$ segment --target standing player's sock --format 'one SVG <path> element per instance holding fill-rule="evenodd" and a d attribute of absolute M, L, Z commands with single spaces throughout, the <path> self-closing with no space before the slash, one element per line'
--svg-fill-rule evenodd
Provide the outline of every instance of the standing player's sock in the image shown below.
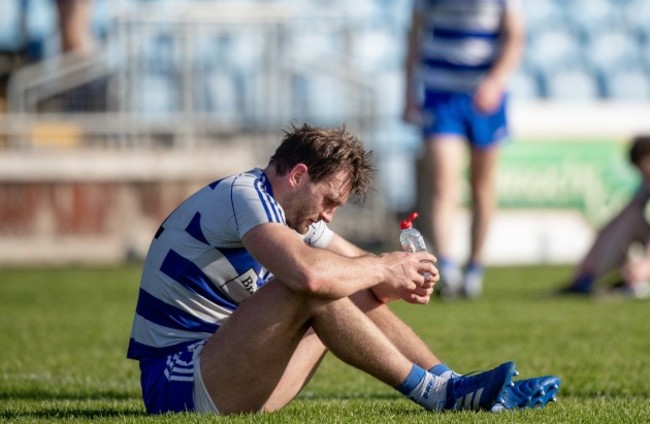
<path fill-rule="evenodd" d="M 409 374 L 401 384 L 394 388 L 429 411 L 430 410 L 440 410 L 444 407 L 446 400 L 446 394 L 447 380 L 433 374 L 414 364 Z"/>
<path fill-rule="evenodd" d="M 449 368 L 446 364 L 441 363 L 432 367 L 427 371 L 446 380 L 462 376 Z"/>
<path fill-rule="evenodd" d="M 483 266 L 479 263 L 471 261 L 467 266 L 465 275 L 463 283 L 463 294 L 467 297 L 471 299 L 475 299 L 481 296 L 483 289 L 483 277 L 484 273 Z"/>
<path fill-rule="evenodd" d="M 450 258 L 440 256 L 436 265 L 440 273 L 440 288 L 439 288 L 441 297 L 445 299 L 453 299 L 457 297 L 462 287 L 462 273 L 460 268 L 454 260 Z"/>

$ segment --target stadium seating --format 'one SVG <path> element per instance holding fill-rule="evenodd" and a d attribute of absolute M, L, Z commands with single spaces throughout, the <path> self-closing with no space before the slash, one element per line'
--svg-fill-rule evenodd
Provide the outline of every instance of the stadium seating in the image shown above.
<path fill-rule="evenodd" d="M 600 81 L 594 77 L 594 71 L 580 62 L 568 63 L 560 64 L 551 70 L 547 70 L 544 74 L 545 94 L 550 99 L 568 101 L 593 101 L 598 99 L 601 95 Z"/>
<path fill-rule="evenodd" d="M 174 81 L 164 75 L 149 73 L 151 74 L 143 74 L 130 93 L 131 104 L 130 109 L 133 112 L 157 115 L 171 112 L 177 108 L 178 102 L 177 93 L 174 88 Z"/>
<path fill-rule="evenodd" d="M 533 39 L 539 34 L 543 33 L 548 29 L 549 24 L 561 22 L 564 17 L 563 7 L 559 3 L 554 0 L 536 0 L 534 1 L 526 1 L 522 2 L 524 7 L 524 12 L 527 18 L 527 30 Z"/>
<path fill-rule="evenodd" d="M 18 51 L 22 46 L 22 33 L 21 29 L 22 9 L 20 0 L 3 0 L 0 4 L 0 51 Z"/>
<path fill-rule="evenodd" d="M 610 71 L 604 81 L 605 96 L 610 99 L 615 100 L 638 101 L 647 101 L 650 97 L 650 82 L 647 71 L 643 67 L 631 65 L 633 66 L 620 66 Z"/>
<path fill-rule="evenodd" d="M 542 71 L 551 69 L 568 60 L 572 60 L 584 54 L 576 33 L 566 26 L 560 23 L 555 23 L 548 26 L 548 30 L 535 35 L 528 43 L 528 47 L 525 53 L 525 64 L 532 68 Z"/>
<path fill-rule="evenodd" d="M 528 32 L 524 63 L 511 83 L 512 95 L 519 98 L 587 99 L 650 99 L 650 94 L 644 89 L 650 81 L 650 0 L 532 0 L 523 2 Z M 285 63 L 320 61 L 350 52 L 353 65 L 371 80 L 390 82 L 389 92 L 402 80 L 406 31 L 409 24 L 412 0 L 360 0 L 352 2 L 341 0 L 255 0 L 247 3 L 271 3 L 286 7 L 294 17 L 303 17 L 292 22 L 283 36 L 289 53 Z M 203 86 L 193 95 L 199 108 L 206 110 L 244 110 L 252 88 L 245 83 L 249 78 L 264 78 L 259 69 L 265 54 L 259 35 L 252 31 L 241 31 L 227 34 L 214 32 L 192 41 L 191 65 L 202 73 Z M 0 51 L 14 51 L 24 48 L 34 60 L 56 55 L 58 47 L 56 11 L 52 0 L 1 0 L 0 5 Z M 171 38 L 163 33 L 144 35 L 135 47 L 148 86 L 163 87 L 162 81 L 173 80 L 182 61 Z M 188 0 L 93 0 L 92 28 L 95 34 L 102 39 L 108 36 L 113 18 L 131 7 L 146 5 L 157 13 L 173 16 L 178 7 L 192 2 Z M 332 99 L 337 91 L 322 75 L 309 80 L 294 77 L 290 85 L 297 91 L 296 101 L 302 101 L 305 108 L 334 117 L 340 112 L 339 105 Z M 351 39 L 341 39 L 330 19 L 321 26 L 314 17 L 320 13 L 345 18 L 355 26 Z M 396 104 L 397 95 L 380 93 L 380 112 L 394 116 L 400 109 Z M 151 104 L 155 110 L 166 109 L 172 96 L 166 88 L 160 90 L 162 104 L 148 101 L 146 96 L 138 100 L 138 108 Z M 25 33 L 21 31 L 20 19 L 25 19 Z M 219 1 L 203 0 L 197 4 Z"/>
<path fill-rule="evenodd" d="M 625 27 L 614 25 L 598 31 L 590 35 L 584 46 L 585 57 L 593 66 L 602 71 L 606 71 L 611 68 L 615 67 L 622 62 L 630 62 L 640 59 L 640 52 L 633 35 L 628 32 Z"/>
<path fill-rule="evenodd" d="M 530 100 L 540 98 L 542 95 L 539 73 L 524 66 L 525 67 L 520 68 L 511 81 L 509 88 L 511 93 L 514 98 L 519 99 Z"/>
<path fill-rule="evenodd" d="M 620 5 L 620 0 L 572 0 L 564 3 L 563 8 L 567 25 L 571 26 L 587 38 L 599 33 L 605 28 L 611 25 L 619 26 L 623 24 L 623 18 Z"/>

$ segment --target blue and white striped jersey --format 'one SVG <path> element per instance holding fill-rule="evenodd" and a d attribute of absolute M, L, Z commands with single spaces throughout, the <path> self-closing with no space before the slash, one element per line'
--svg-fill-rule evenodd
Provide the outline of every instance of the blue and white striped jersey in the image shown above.
<path fill-rule="evenodd" d="M 500 52 L 501 47 L 500 30 L 505 10 L 522 7 L 519 0 L 416 0 L 415 7 L 418 14 L 424 17 L 424 25 L 420 42 L 421 61 L 419 69 L 419 76 L 425 88 L 442 91 L 461 92 L 471 92 L 476 88 L 481 79 L 492 66 Z"/>
<path fill-rule="evenodd" d="M 284 211 L 274 198 L 270 184 L 262 169 L 256 169 L 217 181 L 203 188 L 191 196 L 169 215 L 157 232 L 146 257 L 127 356 L 134 359 L 165 355 L 175 352 L 192 343 L 209 338 L 229 316 L 238 305 L 271 279 L 272 275 L 246 251 L 241 240 L 248 231 L 261 224 L 270 223 L 286 224 Z M 327 247 L 334 233 L 322 221 L 312 225 L 305 235 L 295 234 L 314 247 Z"/>

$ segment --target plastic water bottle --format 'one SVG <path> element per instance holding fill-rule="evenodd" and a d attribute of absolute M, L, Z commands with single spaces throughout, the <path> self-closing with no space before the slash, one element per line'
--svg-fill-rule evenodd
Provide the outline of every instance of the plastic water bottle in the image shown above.
<path fill-rule="evenodd" d="M 400 241 L 403 251 L 412 253 L 420 251 L 427 251 L 426 245 L 423 237 L 417 229 L 413 227 L 412 222 L 420 215 L 416 212 L 412 212 L 408 218 L 401 221 L 400 224 Z M 429 277 L 429 273 L 425 273 L 423 277 L 427 278 Z"/>
<path fill-rule="evenodd" d="M 425 251 L 427 250 L 425 242 L 420 232 L 412 226 L 412 221 L 416 219 L 419 215 L 417 212 L 412 212 L 408 218 L 401 221 L 400 224 L 400 243 L 403 251 L 410 252 Z"/>

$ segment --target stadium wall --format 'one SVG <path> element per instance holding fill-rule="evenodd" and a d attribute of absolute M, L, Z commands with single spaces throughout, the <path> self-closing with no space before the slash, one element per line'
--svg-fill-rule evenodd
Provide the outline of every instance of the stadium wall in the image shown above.
<path fill-rule="evenodd" d="M 71 151 L 43 152 L 0 152 L 0 265 L 107 264 L 117 263 L 143 257 L 152 237 L 161 221 L 186 197 L 200 187 L 219 178 L 253 165 L 253 159 L 248 150 L 230 147 L 227 151 L 216 147 L 208 151 L 124 152 Z"/>

